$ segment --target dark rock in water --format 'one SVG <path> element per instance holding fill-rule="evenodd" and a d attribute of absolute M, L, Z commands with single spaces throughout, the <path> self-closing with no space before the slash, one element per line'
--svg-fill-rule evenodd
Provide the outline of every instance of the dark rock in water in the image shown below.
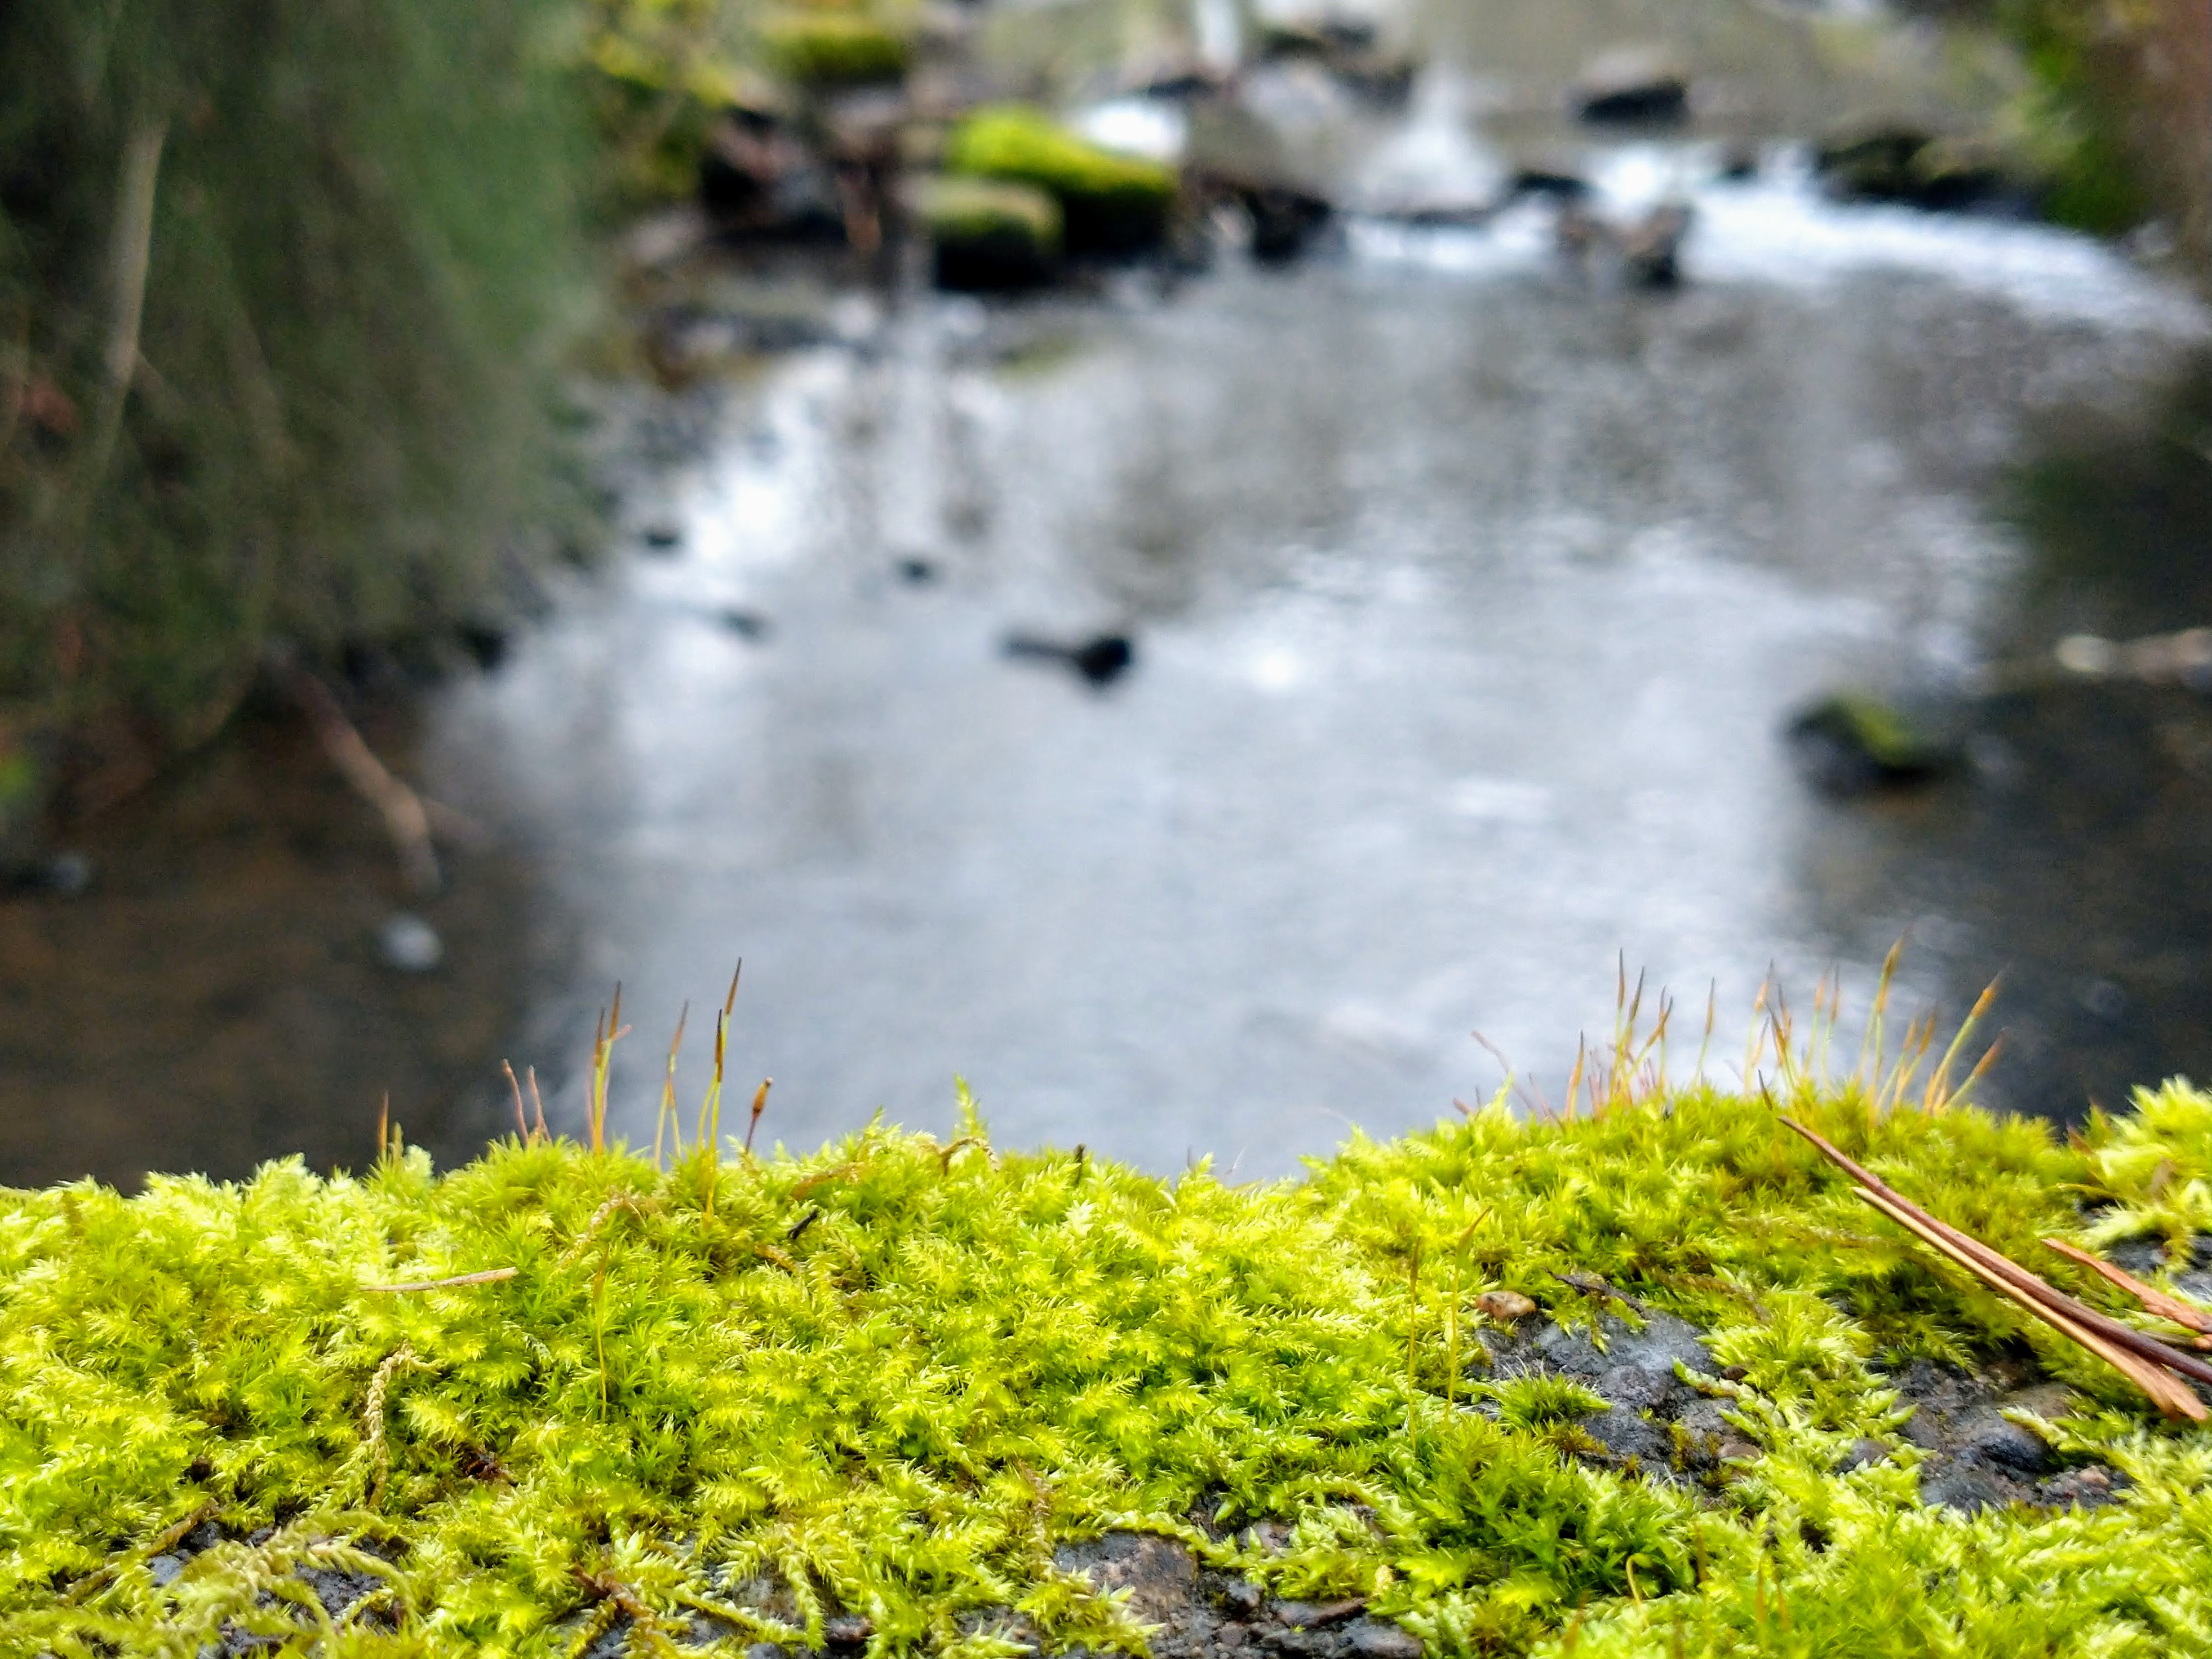
<path fill-rule="evenodd" d="M 1306 185 L 1261 167 L 1241 164 L 1227 166 L 1200 163 L 1188 170 L 1188 184 L 1194 200 L 1237 228 L 1228 234 L 1231 243 L 1241 243 L 1254 259 L 1265 264 L 1283 264 L 1306 252 L 1334 221 L 1334 207 L 1329 200 Z"/>
<path fill-rule="evenodd" d="M 1689 114 L 1689 76 L 1678 63 L 1664 52 L 1634 46 L 1608 52 L 1589 62 L 1576 82 L 1570 96 L 1575 112 L 1583 121 L 1600 125 L 1668 125 L 1682 123 Z"/>
<path fill-rule="evenodd" d="M 1032 184 L 947 176 L 924 180 L 915 193 L 915 216 L 933 247 L 933 280 L 941 289 L 973 292 L 1007 291 L 1035 287 L 1052 281 L 1057 273 L 1061 249 L 1063 218 L 1059 204 L 1050 192 Z"/>
<path fill-rule="evenodd" d="M 1185 53 L 1153 59 L 1122 78 L 1122 90 L 1132 95 L 1172 102 L 1213 96 L 1225 90 L 1227 80 L 1218 70 Z"/>
<path fill-rule="evenodd" d="M 505 660 L 512 641 L 507 629 L 489 623 L 465 623 L 456 629 L 456 639 L 481 672 L 490 672 L 499 668 Z"/>
<path fill-rule="evenodd" d="M 731 111 L 711 129 L 701 161 L 697 190 L 700 205 L 720 229 L 732 235 L 805 241 L 836 241 L 845 237 L 845 217 L 833 172 L 777 115 L 754 110 Z"/>
<path fill-rule="evenodd" d="M 898 559 L 894 567 L 901 580 L 912 586 L 924 586 L 934 582 L 940 574 L 935 563 L 928 559 L 918 556 L 909 556 Z"/>
<path fill-rule="evenodd" d="M 1832 793 L 1847 794 L 1926 781 L 1947 771 L 1956 761 L 1956 747 L 1909 712 L 1876 697 L 1839 695 L 1825 700 L 1796 716 L 1786 729 L 1786 739 L 1797 764 L 1810 781 Z"/>
<path fill-rule="evenodd" d="M 716 618 L 720 626 L 727 631 L 750 641 L 758 642 L 765 640 L 772 631 L 773 625 L 768 617 L 759 612 L 739 607 L 729 607 L 719 612 Z"/>
<path fill-rule="evenodd" d="M 1275 264 L 1285 263 L 1303 254 L 1334 217 L 1330 204 L 1324 199 L 1293 187 L 1279 185 L 1256 188 L 1244 194 L 1242 201 L 1251 222 L 1250 255 L 1258 262 Z"/>
<path fill-rule="evenodd" d="M 1632 287 L 1646 289 L 1669 289 L 1680 285 L 1680 248 L 1692 222 L 1692 210 L 1682 204 L 1664 204 L 1618 233 L 1623 279 Z"/>
<path fill-rule="evenodd" d="M 1511 197 L 1534 196 L 1560 202 L 1586 200 L 1593 188 L 1583 176 L 1565 167 L 1539 162 L 1522 166 L 1513 171 L 1508 188 Z"/>
<path fill-rule="evenodd" d="M 1121 678 L 1134 664 L 1133 643 L 1125 635 L 1109 633 L 1072 646 L 1018 634 L 1006 641 L 1005 650 L 1007 656 L 1064 662 L 1093 686 L 1104 686 Z"/>
<path fill-rule="evenodd" d="M 1737 142 L 1729 144 L 1723 151 L 1718 166 L 1719 177 L 1732 182 L 1745 182 L 1756 178 L 1760 169 L 1760 161 L 1757 149 L 1748 143 Z"/>
<path fill-rule="evenodd" d="M 667 552 L 680 548 L 684 540 L 684 533 L 680 526 L 665 522 L 658 522 L 644 526 L 640 538 L 647 547 L 656 551 Z"/>
<path fill-rule="evenodd" d="M 1850 133 L 1826 142 L 1817 152 L 1817 165 L 1832 194 L 1847 200 L 1898 203 L 1934 210 L 1958 210 L 1996 200 L 2019 189 L 2004 159 L 1992 146 L 1971 138 L 1938 136 L 1908 125 L 1884 125 Z"/>

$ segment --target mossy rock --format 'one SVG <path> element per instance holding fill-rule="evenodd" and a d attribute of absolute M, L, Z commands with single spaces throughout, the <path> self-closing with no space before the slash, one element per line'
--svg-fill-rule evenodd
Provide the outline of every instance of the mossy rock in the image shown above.
<path fill-rule="evenodd" d="M 1180 185 L 1176 170 L 1161 163 L 1120 155 L 1096 146 L 1027 106 L 1000 106 L 976 112 L 955 128 L 947 143 L 943 162 L 949 172 L 1029 185 L 1050 193 L 1063 213 L 1065 246 L 1070 253 L 1116 255 L 1146 251 L 1161 241 Z"/>
<path fill-rule="evenodd" d="M 935 281 L 940 288 L 969 291 L 1006 290 L 1034 286 L 1050 281 L 1057 270 L 1062 245 L 1063 216 L 1056 199 L 1039 187 L 1012 181 L 940 175 L 922 179 L 915 190 L 915 217 L 933 245 Z"/>
<path fill-rule="evenodd" d="M 801 84 L 818 86 L 855 85 L 896 81 L 906 73 L 914 54 L 911 37 L 863 12 L 811 9 L 782 13 L 763 22 L 759 35 L 770 59 L 782 73 Z"/>
<path fill-rule="evenodd" d="M 1936 210 L 1957 210 L 2013 196 L 2031 194 L 2022 167 L 2000 147 L 1986 139 L 1964 136 L 1939 136 L 1906 126 L 1881 126 L 1851 132 L 1828 141 L 1818 152 L 1818 165 L 1832 191 L 1847 200 L 1896 203 Z"/>
<path fill-rule="evenodd" d="M 1827 697 L 1803 711 L 1790 722 L 1786 734 L 1802 767 L 1816 783 L 1837 793 L 1852 793 L 1875 787 L 1924 782 L 1942 775 L 1957 763 L 1957 745 L 1934 720 L 1902 705 L 1872 696 L 1847 694 Z"/>
<path fill-rule="evenodd" d="M 973 1659 L 1018 1650 L 1144 1652 L 1140 1614 L 1077 1567 L 1069 1546 L 1112 1532 L 1180 1540 L 1200 1565 L 1304 1605 L 1249 1638 L 1365 1611 L 1358 1646 L 1324 1632 L 1284 1652 L 1314 1656 L 1480 1654 L 2203 1655 L 2212 1621 L 2212 1431 L 2159 1423 L 2119 1375 L 1932 1256 L 1775 1121 L 1777 1102 L 1919 1204 L 2081 1294 L 2123 1305 L 2038 1242 L 2159 1238 L 2176 1289 L 2212 1218 L 2212 1098 L 2173 1085 L 2063 1143 L 2043 1123 L 1910 1107 L 1904 1083 L 1817 1081 L 1818 1035 L 1751 1097 L 1620 1069 L 1575 1117 L 1533 1122 L 1492 1106 L 1388 1145 L 1357 1138 L 1300 1183 L 1228 1184 L 1203 1165 L 1165 1179 L 1082 1154 L 994 1148 L 970 1105 L 945 1139 L 877 1125 L 805 1158 L 680 1148 L 672 1161 L 532 1138 L 443 1176 L 397 1149 L 356 1177 L 274 1163 L 240 1186 L 157 1177 L 135 1199 L 88 1184 L 0 1194 L 0 1652 L 68 1654 L 283 1650 L 362 1658 L 466 1652 L 533 1659 L 617 1649 L 739 1653 L 753 1643 Z M 2002 1364 L 2034 1384 L 2048 1481 L 2014 1504 L 1943 1507 L 1899 1404 L 1916 1365 L 1941 1361 L 1970 1379 Z"/>

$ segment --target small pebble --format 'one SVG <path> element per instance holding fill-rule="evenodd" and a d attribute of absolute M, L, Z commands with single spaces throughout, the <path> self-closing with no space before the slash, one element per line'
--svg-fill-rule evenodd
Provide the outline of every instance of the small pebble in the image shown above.
<path fill-rule="evenodd" d="M 441 938 L 428 921 L 417 915 L 402 912 L 389 916 L 378 930 L 378 945 L 382 962 L 396 971 L 413 975 L 428 974 L 442 963 L 444 951 Z"/>
<path fill-rule="evenodd" d="M 42 873 L 44 884 L 47 890 L 63 896 L 79 896 L 89 889 L 94 878 L 94 867 L 89 859 L 81 853 L 65 852 L 56 854 L 47 862 Z"/>
<path fill-rule="evenodd" d="M 759 612 L 738 607 L 730 607 L 720 612 L 717 619 L 726 630 L 749 641 L 757 641 L 765 639 L 771 630 L 772 625 L 767 617 Z"/>
<path fill-rule="evenodd" d="M 1424 1650 L 1420 1641 L 1411 1633 L 1394 1625 L 1369 1620 L 1354 1626 L 1348 1636 L 1351 1651 L 1364 1659 L 1419 1659 Z"/>
<path fill-rule="evenodd" d="M 1239 1613 L 1249 1615 L 1258 1609 L 1262 1601 L 1262 1593 L 1258 1586 L 1246 1580 L 1239 1579 L 1230 1582 L 1224 1592 L 1224 1602 Z"/>
<path fill-rule="evenodd" d="M 1856 1442 L 1839 1466 L 1839 1472 L 1848 1472 L 1887 1462 L 1889 1458 L 1889 1448 L 1881 1441 L 1869 1437 L 1862 1437 Z"/>
<path fill-rule="evenodd" d="M 1486 1316 L 1502 1322 L 1511 1322 L 1534 1313 L 1537 1306 L 1531 1298 L 1517 1291 L 1501 1290 L 1484 1292 L 1474 1300 L 1477 1310 Z"/>
<path fill-rule="evenodd" d="M 151 1577 L 157 1587 L 166 1587 L 175 1581 L 182 1573 L 185 1564 L 182 1559 L 173 1554 L 161 1553 L 150 1558 L 147 1565 Z"/>

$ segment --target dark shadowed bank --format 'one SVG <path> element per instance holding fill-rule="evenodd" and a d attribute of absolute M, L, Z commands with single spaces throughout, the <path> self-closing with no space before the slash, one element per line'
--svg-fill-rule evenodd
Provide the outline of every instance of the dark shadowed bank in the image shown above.
<path fill-rule="evenodd" d="M 319 651 L 453 626 L 496 603 L 502 564 L 526 560 L 550 503 L 549 368 L 576 301 L 574 143 L 558 33 L 571 9 L 539 0 L 120 0 L 113 5 L 27 0 L 0 9 L 0 57 L 9 82 L 0 122 L 0 831 L 20 821 L 59 771 L 73 775 L 88 805 L 130 787 L 157 757 L 204 738 L 237 706 L 273 641 Z"/>

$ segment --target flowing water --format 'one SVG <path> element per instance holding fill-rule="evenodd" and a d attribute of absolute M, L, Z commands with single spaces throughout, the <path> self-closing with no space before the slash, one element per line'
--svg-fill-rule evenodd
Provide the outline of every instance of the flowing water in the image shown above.
<path fill-rule="evenodd" d="M 766 1134 L 806 1147 L 872 1115 L 942 1129 L 963 1075 L 1002 1143 L 1075 1143 L 1164 1169 L 1208 1153 L 1247 1175 L 1281 1175 L 1347 1131 L 1399 1132 L 1497 1090 L 1503 1051 L 1536 1096 L 1557 1099 L 1582 1032 L 1611 1030 L 1619 963 L 1676 994 L 1671 1064 L 1693 1066 L 1710 988 L 1720 1012 L 1709 1067 L 1728 1077 L 1770 965 L 1802 1002 L 1831 968 L 1863 1009 L 1884 951 L 1911 932 L 1902 1000 L 1956 1018 L 1992 975 L 2006 975 L 1992 1100 L 2061 1117 L 2178 1069 L 2212 1074 L 2212 710 L 2179 690 L 2065 683 L 1951 700 L 1969 763 L 1921 791 L 1838 801 L 1805 787 L 1778 738 L 1794 708 L 1838 687 L 1965 686 L 1990 664 L 2041 663 L 2065 632 L 2142 633 L 2211 620 L 2212 465 L 2185 402 L 2204 312 L 2113 249 L 2032 225 L 1828 204 L 1783 145 L 1748 181 L 1721 177 L 1722 139 L 1802 132 L 1844 94 L 1782 49 L 1686 138 L 1577 143 L 1614 208 L 1686 194 L 1698 210 L 1681 292 L 1638 295 L 1561 265 L 1540 205 L 1452 230 L 1354 219 L 1337 248 L 1279 270 L 1229 257 L 1190 281 L 1117 278 L 1102 294 L 1008 304 L 799 285 L 819 337 L 681 394 L 610 393 L 603 426 L 635 544 L 568 590 L 500 668 L 433 699 L 413 755 L 431 790 L 492 830 L 437 912 L 448 964 L 424 981 L 380 977 L 366 934 L 391 894 L 366 827 L 317 846 L 185 868 L 173 808 L 149 805 L 94 850 L 143 886 L 128 927 L 129 883 L 0 911 L 54 962 L 116 964 L 65 1004 L 14 947 L 0 1042 L 39 1060 L 58 1109 L 11 1083 L 3 1173 L 19 1180 L 199 1163 L 225 1173 L 280 1149 L 359 1162 L 380 1091 L 447 1156 L 498 1127 L 497 1054 L 539 1066 L 563 1127 L 577 1126 L 591 1025 L 617 979 L 635 1033 L 617 1052 L 612 1130 L 650 1142 L 666 1036 L 688 1000 L 687 1110 L 703 1083 L 708 1016 L 744 957 L 732 1053 L 741 1083 L 776 1079 Z M 1406 113 L 1331 130 L 1342 178 L 1501 166 L 1510 142 L 1565 139 L 1450 31 Z M 171 888 L 197 881 L 235 931 L 266 930 L 259 990 L 206 1024 Z M 1116 632 L 1135 643 L 1130 672 L 1103 686 L 1004 644 Z M 759 315 L 793 293 L 787 273 L 724 262 L 695 275 L 716 307 Z M 141 1029 L 133 999 L 168 1010 L 128 1067 L 76 1059 L 101 1037 L 52 1038 L 57 1019 Z M 321 860 L 325 879 L 270 890 L 268 859 Z M 1518 47 L 1532 61 L 1593 38 L 1588 21 Z"/>

